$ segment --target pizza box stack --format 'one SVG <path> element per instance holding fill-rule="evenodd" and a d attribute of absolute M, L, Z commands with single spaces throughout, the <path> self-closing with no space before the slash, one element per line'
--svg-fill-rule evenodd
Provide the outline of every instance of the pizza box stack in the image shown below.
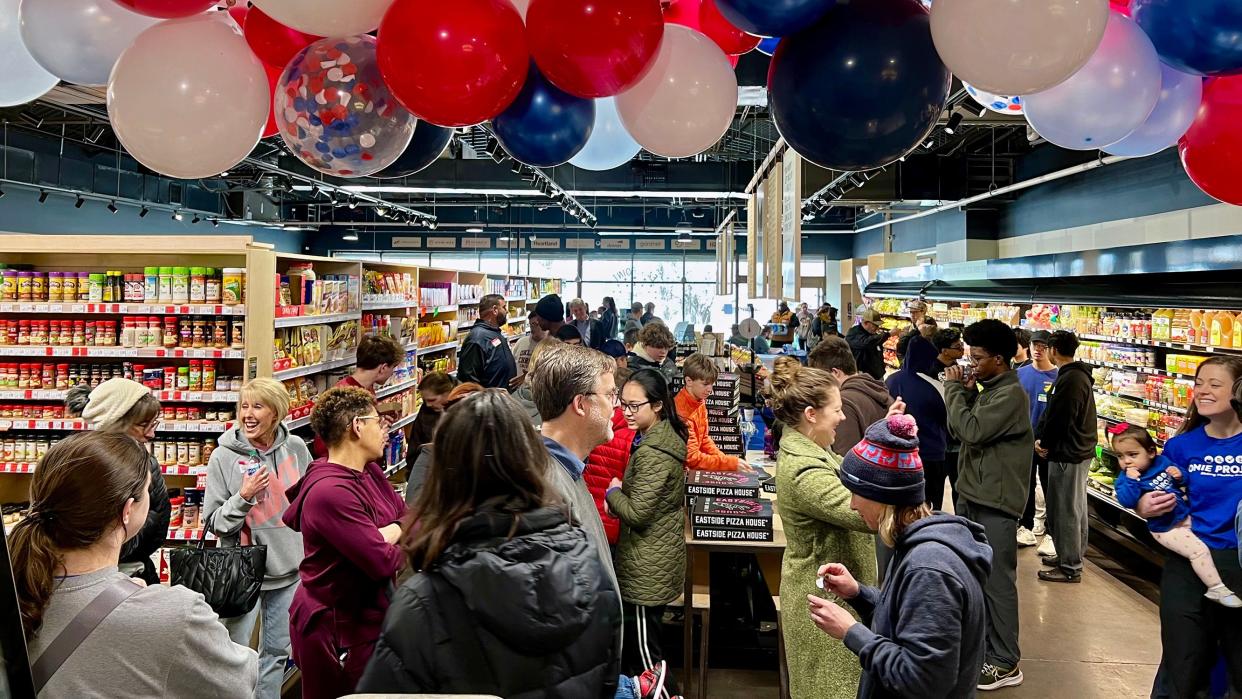
<path fill-rule="evenodd" d="M 740 387 L 739 375 L 730 373 L 721 373 L 705 402 L 708 415 L 709 435 L 722 452 L 744 458 L 746 450 L 745 438 L 741 430 Z"/>
<path fill-rule="evenodd" d="M 774 538 L 773 529 L 773 503 L 764 499 L 711 496 L 701 496 L 696 498 L 691 515 L 692 534 L 695 539 L 725 541 L 771 542 Z"/>

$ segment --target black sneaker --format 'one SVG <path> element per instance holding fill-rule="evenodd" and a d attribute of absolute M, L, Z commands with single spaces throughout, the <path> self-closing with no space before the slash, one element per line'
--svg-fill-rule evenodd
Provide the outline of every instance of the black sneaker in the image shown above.
<path fill-rule="evenodd" d="M 978 690 L 989 691 L 1022 684 L 1024 678 L 1020 668 L 1016 665 L 1011 668 L 985 663 L 982 668 L 977 686 Z"/>
<path fill-rule="evenodd" d="M 1060 568 L 1056 568 L 1048 570 L 1042 570 L 1038 572 L 1038 578 L 1043 581 L 1061 583 L 1080 583 L 1082 578 L 1081 573 L 1075 574 L 1070 574 Z"/>
<path fill-rule="evenodd" d="M 1041 565 L 1046 567 L 1057 568 L 1060 566 L 1060 561 L 1059 556 L 1040 556 Z"/>

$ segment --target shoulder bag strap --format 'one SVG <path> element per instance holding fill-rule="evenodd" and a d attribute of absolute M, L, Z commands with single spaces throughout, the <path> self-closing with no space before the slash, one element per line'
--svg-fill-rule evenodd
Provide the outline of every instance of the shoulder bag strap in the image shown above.
<path fill-rule="evenodd" d="M 31 668 L 36 694 L 40 692 L 46 684 L 82 643 L 115 608 L 142 588 L 127 579 L 115 581 L 88 603 L 52 641 L 41 655 L 33 663 Z"/>

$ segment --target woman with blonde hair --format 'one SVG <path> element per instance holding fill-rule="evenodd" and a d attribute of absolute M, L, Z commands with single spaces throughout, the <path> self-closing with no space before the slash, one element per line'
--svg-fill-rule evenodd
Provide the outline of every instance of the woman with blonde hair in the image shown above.
<path fill-rule="evenodd" d="M 882 590 L 859 584 L 846 565 L 832 561 L 818 570 L 822 589 L 848 602 L 861 618 L 861 622 L 839 605 L 816 595 L 808 596 L 812 621 L 823 631 L 858 655 L 863 673 L 857 697 L 973 697 L 984 658 L 987 621 L 983 584 L 991 569 L 992 552 L 982 526 L 960 517 L 931 511 L 925 501 L 925 485 L 914 418 L 906 415 L 892 415 L 869 426 L 864 437 L 842 461 L 841 482 L 853 494 L 850 505 L 894 552 Z"/>
<path fill-rule="evenodd" d="M 30 515 L 17 524 L 9 540 L 17 594 L 38 697 L 241 697 L 253 694 L 257 673 L 256 652 L 233 643 L 202 595 L 179 586 L 144 585 L 119 572 L 118 563 L 124 543 L 138 535 L 148 510 L 149 456 L 143 446 L 129 436 L 103 431 L 77 433 L 51 447 L 39 463 L 30 486 Z M 87 617 L 106 614 L 83 638 L 75 630 Z M 65 647 L 62 634 L 81 640 L 64 655 L 48 648 Z"/>
<path fill-rule="evenodd" d="M 267 377 L 250 380 L 241 388 L 237 424 L 218 438 L 219 448 L 213 451 L 209 462 L 203 511 L 205 525 L 218 537 L 222 546 L 257 544 L 267 546 L 266 569 L 259 603 L 248 613 L 222 620 L 235 643 L 249 645 L 260 612 L 263 618 L 260 648 L 260 678 L 256 699 L 279 699 L 286 661 L 290 655 L 289 608 L 298 585 L 298 568 L 303 556 L 302 535 L 283 524 L 282 517 L 290 502 L 284 492 L 302 478 L 313 459 L 304 440 L 292 434 L 282 423 L 289 411 L 289 395 L 283 384 Z"/>
<path fill-rule="evenodd" d="M 844 420 L 839 385 L 828 371 L 804 367 L 793 357 L 778 357 L 771 379 L 769 402 L 783 427 L 777 459 L 777 502 L 788 544 L 782 561 L 782 598 L 788 601 L 781 613 L 792 699 L 851 699 L 857 694 L 860 672 L 858 661 L 845 645 L 817 630 L 809 615 L 793 602 L 820 591 L 816 584 L 818 568 L 825 562 L 840 562 L 869 585 L 878 579 L 874 539 L 862 517 L 850 509 L 850 492 L 843 486 L 839 475 L 841 459 L 829 450 L 835 439 L 835 428 Z"/>
<path fill-rule="evenodd" d="M 128 379 L 114 378 L 102 383 L 90 392 L 82 417 L 96 430 L 124 434 L 145 445 L 152 441 L 160 423 L 161 405 L 146 386 Z M 145 522 L 138 534 L 127 541 L 122 550 L 120 560 L 121 568 L 152 585 L 159 584 L 159 576 L 151 557 L 166 541 L 171 514 L 171 506 L 162 470 L 155 457 L 148 455 L 148 466 L 151 476 L 148 487 L 149 507 Z"/>

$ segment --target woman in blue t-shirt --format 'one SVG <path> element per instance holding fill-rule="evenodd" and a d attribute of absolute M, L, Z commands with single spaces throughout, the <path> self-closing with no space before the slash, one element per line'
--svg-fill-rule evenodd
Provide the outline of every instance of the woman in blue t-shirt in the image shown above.
<path fill-rule="evenodd" d="M 1242 495 L 1242 421 L 1231 403 L 1235 383 L 1242 378 L 1242 357 L 1216 356 L 1204 361 L 1195 376 L 1194 401 L 1181 431 L 1165 447 L 1164 455 L 1186 475 L 1193 533 L 1207 545 L 1225 584 L 1232 589 L 1242 589 L 1242 568 L 1239 564 L 1238 539 L 1233 523 Z M 1173 696 L 1195 696 L 1209 687 L 1209 675 L 1220 648 L 1227 660 L 1231 686 L 1242 687 L 1242 610 L 1224 608 L 1204 597 L 1206 589 L 1187 560 L 1177 555 L 1166 558 L 1161 585 L 1161 612 L 1163 655 L 1163 674 Z M 1145 493 L 1136 508 L 1141 516 L 1152 518 L 1169 513 L 1177 506 L 1177 497 L 1171 493 Z"/>

